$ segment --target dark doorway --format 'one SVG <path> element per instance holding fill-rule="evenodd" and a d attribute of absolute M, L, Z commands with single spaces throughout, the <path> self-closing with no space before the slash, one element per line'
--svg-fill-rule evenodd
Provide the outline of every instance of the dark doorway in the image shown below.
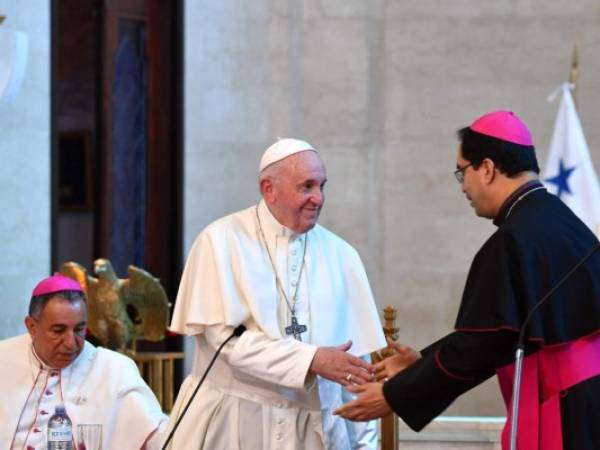
<path fill-rule="evenodd" d="M 126 278 L 129 263 L 141 267 L 160 279 L 170 299 L 174 301 L 181 272 L 182 162 L 182 14 L 183 0 L 54 0 L 52 4 L 53 62 L 52 96 L 53 166 L 52 263 L 55 270 L 65 261 L 76 261 L 92 272 L 94 259 L 103 257 L 111 260 L 118 277 Z M 179 350 L 181 344 L 177 338 L 170 338 L 149 347 L 155 350 Z"/>

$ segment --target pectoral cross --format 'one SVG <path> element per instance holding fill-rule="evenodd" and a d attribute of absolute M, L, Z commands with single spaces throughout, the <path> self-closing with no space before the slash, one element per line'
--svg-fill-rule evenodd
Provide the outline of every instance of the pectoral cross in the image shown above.
<path fill-rule="evenodd" d="M 302 341 L 301 334 L 307 331 L 307 325 L 299 324 L 295 315 L 292 315 L 291 320 L 291 325 L 285 328 L 286 335 L 293 335 L 296 340 Z"/>

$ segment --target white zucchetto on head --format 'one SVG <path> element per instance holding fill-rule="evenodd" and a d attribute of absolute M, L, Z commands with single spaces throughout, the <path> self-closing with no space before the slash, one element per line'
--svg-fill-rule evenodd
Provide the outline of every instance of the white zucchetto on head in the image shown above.
<path fill-rule="evenodd" d="M 267 167 L 274 163 L 279 161 L 293 154 L 305 151 L 311 151 L 318 152 L 312 145 L 305 141 L 291 138 L 283 138 L 285 139 L 280 139 L 269 147 L 264 153 L 260 161 L 259 172 L 261 172 Z"/>

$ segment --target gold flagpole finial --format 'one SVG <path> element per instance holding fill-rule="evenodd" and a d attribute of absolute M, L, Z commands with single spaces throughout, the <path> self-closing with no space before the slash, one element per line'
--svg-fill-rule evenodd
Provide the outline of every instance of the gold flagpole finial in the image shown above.
<path fill-rule="evenodd" d="M 579 45 L 575 44 L 572 55 L 571 63 L 571 67 L 569 73 L 569 83 L 573 84 L 572 94 L 574 101 L 575 105 L 577 105 L 577 81 L 579 73 L 579 55 L 578 46 Z"/>

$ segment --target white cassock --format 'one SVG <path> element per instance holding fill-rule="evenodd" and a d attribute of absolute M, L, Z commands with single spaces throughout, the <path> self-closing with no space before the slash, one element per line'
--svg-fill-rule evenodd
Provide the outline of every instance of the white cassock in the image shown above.
<path fill-rule="evenodd" d="M 176 332 L 196 336 L 196 350 L 193 371 L 184 381 L 171 415 L 170 429 L 180 415 L 218 346 L 231 334 L 235 326 L 245 323 L 247 331 L 229 343 L 218 358 L 177 430 L 170 448 L 178 450 L 285 450 L 318 449 L 340 450 L 377 448 L 376 422 L 353 423 L 332 415 L 332 411 L 351 397 L 339 384 L 307 374 L 318 346 L 335 346 L 352 339 L 351 354 L 367 358 L 370 353 L 386 345 L 377 311 L 363 266 L 356 251 L 342 239 L 318 225 L 305 234 L 298 235 L 278 223 L 262 200 L 258 207 L 252 207 L 218 220 L 207 227 L 197 238 L 190 252 L 182 278 L 170 329 Z M 287 302 L 277 291 L 275 275 L 260 232 L 257 214 L 282 286 L 286 291 L 288 302 L 292 302 L 294 291 L 298 287 L 296 310 L 298 323 L 307 326 L 301 342 L 286 334 L 284 329 L 290 325 L 291 315 Z M 306 249 L 303 268 L 304 245 Z"/>
<path fill-rule="evenodd" d="M 159 449 L 165 436 L 160 436 L 166 427 L 167 419 L 153 393 L 143 380 L 134 362 L 124 355 L 102 348 L 97 348 L 86 341 L 82 351 L 71 365 L 61 370 L 47 367 L 35 355 L 30 336 L 26 334 L 0 341 L 0 382 L 3 389 L 0 404 L 0 449 L 26 449 L 45 450 L 48 418 L 52 415 L 57 404 L 64 404 L 73 427 L 73 438 L 77 440 L 77 424 L 103 424 L 102 450 L 120 450 Z"/>

